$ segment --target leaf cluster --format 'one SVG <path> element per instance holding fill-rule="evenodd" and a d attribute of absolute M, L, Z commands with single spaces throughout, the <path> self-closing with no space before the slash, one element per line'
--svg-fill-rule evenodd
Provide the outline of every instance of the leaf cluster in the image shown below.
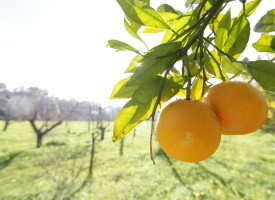
<path fill-rule="evenodd" d="M 124 24 L 126 31 L 145 46 L 149 51 L 143 52 L 124 42 L 116 40 L 109 40 L 108 45 L 118 51 L 130 51 L 136 53 L 125 72 L 130 75 L 116 84 L 111 95 L 111 99 L 122 98 L 130 99 L 117 115 L 114 125 L 113 141 L 117 141 L 123 137 L 141 122 L 150 118 L 154 119 L 155 114 L 165 102 L 176 96 L 184 96 L 188 99 L 201 99 L 207 89 L 213 85 L 217 79 L 228 81 L 242 75 L 248 76 L 256 80 L 264 89 L 275 91 L 275 63 L 267 60 L 246 62 L 237 60 L 247 47 L 250 36 L 251 29 L 249 19 L 262 0 L 243 1 L 239 2 L 243 9 L 239 12 L 238 16 L 232 16 L 230 6 L 231 0 L 186 0 L 184 11 L 180 11 L 167 4 L 163 4 L 155 9 L 151 7 L 149 0 L 117 0 L 125 15 Z M 260 19 L 255 28 L 256 32 L 264 32 L 259 40 L 252 45 L 256 50 L 274 53 L 275 49 L 275 38 L 268 33 L 275 30 L 275 10 L 273 9 Z M 144 33 L 155 34 L 161 31 L 163 35 L 161 43 L 152 48 L 148 47 L 140 35 Z"/>

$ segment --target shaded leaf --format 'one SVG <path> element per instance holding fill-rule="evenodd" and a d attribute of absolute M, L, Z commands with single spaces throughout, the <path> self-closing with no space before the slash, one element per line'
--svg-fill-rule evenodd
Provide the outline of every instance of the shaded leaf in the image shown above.
<path fill-rule="evenodd" d="M 250 25 L 245 15 L 243 15 L 239 17 L 236 22 L 231 28 L 228 34 L 228 38 L 224 46 L 224 51 L 235 58 L 238 58 L 245 49 L 247 45 L 249 39 L 250 33 Z"/>
<path fill-rule="evenodd" d="M 158 12 L 151 7 L 147 4 L 137 0 L 117 0 L 117 1 L 127 17 L 128 17 L 132 20 L 141 25 L 157 28 L 170 29 L 169 25 Z"/>
<path fill-rule="evenodd" d="M 186 0 L 185 7 L 187 8 L 192 5 L 195 4 L 199 4 L 200 2 L 200 0 Z"/>
<path fill-rule="evenodd" d="M 152 80 L 144 84 L 143 86 L 136 90 L 134 94 L 132 99 L 126 103 L 124 107 L 121 109 L 116 118 L 114 124 L 113 138 L 111 139 L 115 142 L 123 137 L 132 130 L 132 129 L 143 121 L 147 119 L 152 115 L 153 109 L 157 99 L 160 89 L 161 85 L 164 81 L 164 77 L 159 76 Z M 163 92 L 168 99 L 177 94 L 182 86 L 184 82 L 182 77 L 176 77 L 178 78 L 166 79 L 164 85 Z"/>
<path fill-rule="evenodd" d="M 275 63 L 274 63 L 270 61 L 262 60 L 258 60 L 260 61 L 255 61 L 247 62 L 247 66 L 249 71 L 254 79 L 266 90 L 273 91 L 275 92 Z"/>
<path fill-rule="evenodd" d="M 107 46 L 111 46 L 110 47 L 117 50 L 118 51 L 124 51 L 128 50 L 134 52 L 138 54 L 140 54 L 140 52 L 130 45 L 121 41 L 117 40 L 108 40 L 108 42 Z"/>
<path fill-rule="evenodd" d="M 157 9 L 158 12 L 162 13 L 163 12 L 167 12 L 171 13 L 178 14 L 176 10 L 171 6 L 167 4 L 164 4 L 160 5 Z"/>
<path fill-rule="evenodd" d="M 257 32 L 270 32 L 275 31 L 275 9 L 271 9 L 273 10 L 270 10 L 262 17 L 261 18 L 257 24 L 255 25 L 255 29 L 253 29 Z"/>
<path fill-rule="evenodd" d="M 221 64 L 223 69 L 226 73 L 228 73 L 235 74 L 239 72 L 240 71 L 245 69 L 243 65 L 243 64 L 235 62 L 233 62 L 228 58 L 224 56 L 223 55 Z"/>
<path fill-rule="evenodd" d="M 275 35 L 262 34 L 262 35 L 259 40 L 255 43 L 254 42 L 253 46 L 257 51 L 262 52 L 266 52 L 275 53 Z"/>

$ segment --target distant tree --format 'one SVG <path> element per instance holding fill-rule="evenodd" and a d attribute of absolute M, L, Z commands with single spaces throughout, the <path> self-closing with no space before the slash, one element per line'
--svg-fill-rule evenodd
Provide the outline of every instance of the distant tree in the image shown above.
<path fill-rule="evenodd" d="M 105 132 L 107 128 L 107 127 L 106 123 L 104 123 L 104 118 L 106 121 L 107 116 L 106 118 L 106 113 L 104 109 L 101 105 L 98 105 L 97 112 L 96 121 L 96 125 L 97 129 L 99 129 L 101 137 L 101 140 L 104 140 L 105 136 Z"/>
<path fill-rule="evenodd" d="M 10 122 L 12 118 L 9 107 L 9 101 L 11 97 L 12 94 L 5 88 L 7 87 L 3 87 L 2 83 L 0 83 L 0 118 L 4 120 L 5 121 L 4 126 L 2 131 L 6 131 Z"/>
<path fill-rule="evenodd" d="M 75 103 L 74 107 L 64 107 L 59 104 L 63 101 L 58 101 L 58 98 L 49 97 L 48 98 L 47 93 L 41 93 L 38 91 L 33 90 L 32 94 L 39 94 L 37 95 L 35 111 L 31 118 L 29 121 L 37 137 L 37 142 L 36 147 L 39 148 L 42 146 L 43 137 L 48 133 L 58 126 L 62 124 L 64 120 L 68 119 L 68 117 L 72 114 L 73 110 L 77 107 L 78 103 Z M 43 123 L 39 126 L 37 122 L 41 118 Z"/>
<path fill-rule="evenodd" d="M 92 104 L 89 105 L 88 116 L 88 128 L 87 126 L 88 133 L 91 133 L 91 149 L 90 154 L 89 171 L 89 176 L 91 179 L 93 172 L 93 170 L 95 154 L 96 144 L 101 140 L 98 140 L 98 136 L 99 136 L 98 132 L 95 131 L 95 129 L 91 130 L 91 121 L 94 121 L 94 115 L 93 108 L 94 108 Z"/>

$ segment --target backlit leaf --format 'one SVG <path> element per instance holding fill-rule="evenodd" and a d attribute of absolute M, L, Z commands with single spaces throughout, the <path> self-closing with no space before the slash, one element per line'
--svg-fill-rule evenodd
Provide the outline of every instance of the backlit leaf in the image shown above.
<path fill-rule="evenodd" d="M 126 103 L 124 107 L 121 109 L 116 118 L 114 124 L 113 138 L 111 139 L 115 142 L 123 137 L 132 130 L 132 129 L 143 121 L 147 119 L 151 116 L 162 84 L 165 78 L 159 76 L 152 80 L 144 84 L 143 86 L 136 90 L 134 94 L 132 99 Z M 178 78 L 167 79 L 164 84 L 163 93 L 167 99 L 168 99 L 177 94 L 182 86 L 184 82 L 182 77 L 176 77 Z"/>
<path fill-rule="evenodd" d="M 178 18 L 180 16 L 177 14 L 166 12 L 162 12 L 161 14 L 165 20 L 165 21 L 169 22 Z"/>
<path fill-rule="evenodd" d="M 240 16 L 237 21 L 233 25 L 230 30 L 228 34 L 229 35 L 228 38 L 225 43 L 224 47 L 224 51 L 235 58 L 238 58 L 245 49 L 247 45 L 249 39 L 250 33 L 250 25 L 245 15 Z"/>
<path fill-rule="evenodd" d="M 201 100 L 202 97 L 204 93 L 203 86 L 204 86 L 203 81 L 203 79 L 199 77 L 195 80 L 195 81 L 193 85 L 192 84 L 191 93 L 191 99 L 200 100 Z"/>
<path fill-rule="evenodd" d="M 163 29 L 149 27 L 145 27 L 145 29 L 141 32 L 144 33 L 158 33 L 164 31 Z"/>
<path fill-rule="evenodd" d="M 169 65 L 177 58 L 179 50 L 181 46 L 181 43 L 177 42 L 172 42 L 174 43 L 168 43 L 159 45 L 150 50 L 143 58 L 140 62 L 140 66 L 137 68 L 132 77 L 127 84 L 128 85 L 142 84 L 155 78 L 158 74 L 162 74 Z"/>
<path fill-rule="evenodd" d="M 216 28 L 216 33 L 215 42 L 216 46 L 223 50 L 223 47 L 228 37 L 228 33 L 230 28 L 231 22 L 231 13 L 229 9 L 228 11 L 223 17 L 219 23 L 217 29 Z"/>
<path fill-rule="evenodd" d="M 179 34 L 181 33 L 188 28 L 189 28 L 190 24 L 189 24 L 192 12 L 188 13 L 185 13 L 187 14 L 183 15 L 179 18 L 173 21 L 170 26 L 175 32 Z M 165 43 L 170 41 L 176 35 L 173 31 L 169 30 L 168 29 L 163 37 L 162 42 L 163 43 Z"/>
<path fill-rule="evenodd" d="M 128 33 L 140 41 L 144 43 L 144 42 L 141 37 L 137 34 L 137 32 L 140 27 L 139 24 L 137 27 L 137 24 L 135 22 L 129 23 L 128 22 L 125 17 L 124 19 L 124 25 Z"/>
<path fill-rule="evenodd" d="M 108 40 L 108 45 L 106 46 L 110 46 L 112 48 L 117 50 L 118 51 L 126 51 L 126 50 L 134 52 L 138 54 L 140 54 L 140 52 L 130 45 L 121 41 L 117 40 Z"/>
<path fill-rule="evenodd" d="M 143 58 L 141 55 L 136 55 L 131 61 L 128 67 L 125 71 L 124 73 L 134 73 L 138 66 L 138 62 Z"/>
<path fill-rule="evenodd" d="M 127 17 L 128 17 L 132 20 L 141 25 L 157 28 L 170 29 L 169 25 L 158 12 L 151 7 L 147 4 L 137 0 L 117 0 L 117 1 Z"/>
<path fill-rule="evenodd" d="M 125 98 L 132 98 L 133 95 L 136 89 L 140 87 L 140 85 L 138 85 L 126 86 L 126 83 L 130 80 L 131 76 L 127 77 L 128 78 L 123 79 L 116 84 L 113 89 L 110 99 Z"/>
<path fill-rule="evenodd" d="M 274 63 L 270 61 L 262 60 L 258 60 L 260 61 L 252 61 L 247 63 L 248 69 L 254 79 L 266 90 L 273 91 L 275 92 L 275 63 Z"/>
<path fill-rule="evenodd" d="M 244 9 L 242 9 L 239 14 L 240 17 L 243 13 L 244 14 L 246 15 L 246 17 L 249 17 L 252 13 L 253 15 L 253 13 L 261 2 L 263 0 L 253 0 L 255 1 L 251 1 L 245 4 L 245 9 Z M 244 11 L 244 10 L 245 10 L 245 14 Z"/>
<path fill-rule="evenodd" d="M 257 42 L 253 44 L 253 46 L 257 51 L 262 52 L 266 52 L 275 53 L 275 35 L 269 35 L 264 33 Z"/>

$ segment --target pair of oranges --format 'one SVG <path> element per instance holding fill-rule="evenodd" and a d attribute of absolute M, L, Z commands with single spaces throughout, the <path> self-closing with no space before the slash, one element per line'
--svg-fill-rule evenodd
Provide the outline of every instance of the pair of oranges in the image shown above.
<path fill-rule="evenodd" d="M 202 102 L 197 100 L 192 100 L 178 99 L 168 104 L 161 112 L 156 125 L 156 133 L 160 146 L 167 154 L 176 159 L 187 162 L 199 162 L 211 156 L 218 149 L 221 139 L 221 135 L 240 135 L 253 132 L 260 128 L 265 122 L 268 112 L 268 107 L 264 96 L 254 87 L 247 83 L 237 81 L 235 82 L 224 82 L 211 87 L 207 92 Z"/>

